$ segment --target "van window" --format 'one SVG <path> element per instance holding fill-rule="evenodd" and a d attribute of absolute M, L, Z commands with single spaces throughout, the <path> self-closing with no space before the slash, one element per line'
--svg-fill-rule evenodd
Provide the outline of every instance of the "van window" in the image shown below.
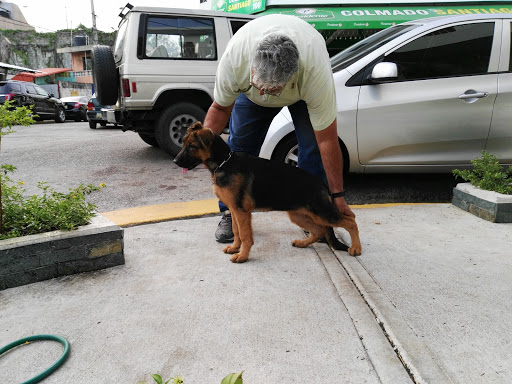
<path fill-rule="evenodd" d="M 121 61 L 125 43 L 125 39 L 128 22 L 126 18 L 121 23 L 121 24 L 117 33 L 116 38 L 114 49 L 114 61 L 117 63 Z"/>
<path fill-rule="evenodd" d="M 214 20 L 209 18 L 177 17 L 148 17 L 147 22 L 145 41 L 145 58 L 201 60 L 215 60 L 217 57 L 214 26 Z"/>
<path fill-rule="evenodd" d="M 490 58 L 494 32 L 494 21 L 484 23 L 474 23 L 452 26 L 434 31 L 418 38 L 386 56 L 383 61 L 397 63 L 399 80 L 415 80 L 459 76 L 465 76 L 483 74 L 488 72 Z"/>

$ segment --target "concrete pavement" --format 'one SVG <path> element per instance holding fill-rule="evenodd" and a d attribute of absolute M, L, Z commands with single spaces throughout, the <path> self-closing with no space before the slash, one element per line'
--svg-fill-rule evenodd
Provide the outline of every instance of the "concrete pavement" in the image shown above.
<path fill-rule="evenodd" d="M 186 383 L 219 383 L 227 373 L 244 370 L 244 383 L 508 383 L 512 374 L 512 258 L 512 224 L 492 224 L 448 204 L 353 207 L 360 227 L 363 254 L 356 259 L 343 252 L 332 252 L 324 243 L 305 249 L 291 248 L 290 241 L 303 236 L 302 231 L 290 223 L 284 213 L 254 213 L 255 245 L 247 264 L 232 264 L 212 236 L 219 217 L 205 217 L 154 223 L 164 219 L 149 214 L 143 222 L 152 223 L 125 228 L 125 265 L 97 272 L 66 277 L 0 291 L 0 346 L 30 335 L 47 333 L 65 336 L 71 344 L 71 353 L 67 362 L 43 383 L 129 383 L 152 382 L 150 372 L 165 376 L 183 374 Z M 48 341 L 21 347 L 0 357 L 0 383 L 17 383 L 36 375 L 59 357 L 61 346 Z M 348 239 L 347 234 L 339 229 L 338 236 Z"/>

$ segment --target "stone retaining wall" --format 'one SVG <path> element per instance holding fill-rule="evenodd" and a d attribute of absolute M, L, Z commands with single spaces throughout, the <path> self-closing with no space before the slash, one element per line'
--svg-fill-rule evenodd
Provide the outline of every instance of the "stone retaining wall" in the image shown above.
<path fill-rule="evenodd" d="M 505 195 L 490 191 L 485 191 L 473 186 L 469 183 L 460 183 L 453 189 L 453 195 L 452 204 L 481 218 L 492 222 L 501 223 L 512 223 L 512 195 Z"/>
<path fill-rule="evenodd" d="M 67 275 L 98 270 L 124 264 L 124 252 L 123 229 L 104 217 L 99 215 L 92 219 L 91 224 L 79 228 L 73 231 L 56 231 L 0 241 L 0 290 Z"/>

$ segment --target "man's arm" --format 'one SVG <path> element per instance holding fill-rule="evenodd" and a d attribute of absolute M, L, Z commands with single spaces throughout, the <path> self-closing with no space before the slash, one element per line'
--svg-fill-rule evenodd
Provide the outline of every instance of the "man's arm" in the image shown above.
<path fill-rule="evenodd" d="M 226 126 L 229 120 L 234 104 L 227 107 L 223 107 L 214 101 L 210 107 L 205 118 L 203 125 L 218 134 L 221 134 L 223 130 Z"/>
<path fill-rule="evenodd" d="M 338 140 L 337 129 L 337 119 L 335 119 L 328 127 L 320 131 L 315 131 L 315 135 L 320 152 L 330 191 L 333 193 L 344 191 L 343 186 L 343 159 Z M 351 210 L 343 197 L 334 198 L 334 203 L 342 214 L 350 216 L 356 216 Z"/>

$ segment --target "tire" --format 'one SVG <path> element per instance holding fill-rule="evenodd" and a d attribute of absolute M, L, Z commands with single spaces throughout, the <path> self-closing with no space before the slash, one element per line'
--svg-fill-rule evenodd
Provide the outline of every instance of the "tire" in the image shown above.
<path fill-rule="evenodd" d="M 272 155 L 272 160 L 283 162 L 294 166 L 298 166 L 298 142 L 295 134 L 291 133 L 283 138 L 274 151 Z M 343 174 L 348 174 L 349 170 L 349 161 L 348 155 L 340 143 L 340 148 L 342 153 L 343 159 Z"/>
<path fill-rule="evenodd" d="M 272 159 L 277 161 L 286 163 L 297 167 L 298 161 L 298 144 L 296 136 L 292 133 L 284 138 L 278 145 L 275 150 L 272 156 Z"/>
<path fill-rule="evenodd" d="M 141 139 L 146 143 L 154 147 L 159 147 L 159 145 L 156 139 L 156 137 L 148 135 L 149 134 L 141 133 L 140 132 L 138 133 Z"/>
<path fill-rule="evenodd" d="M 64 109 L 60 108 L 58 108 L 56 112 L 55 121 L 57 123 L 64 123 L 66 119 L 65 113 Z"/>
<path fill-rule="evenodd" d="M 93 48 L 91 57 L 93 80 L 96 97 L 99 103 L 103 105 L 109 105 L 116 104 L 118 97 L 118 75 L 112 51 L 109 46 L 101 45 L 96 45 Z"/>
<path fill-rule="evenodd" d="M 89 121 L 89 127 L 92 129 L 96 129 L 97 125 L 97 123 L 92 121 Z"/>
<path fill-rule="evenodd" d="M 189 103 L 178 103 L 167 108 L 162 114 L 156 125 L 155 134 L 157 142 L 162 149 L 173 157 L 177 155 L 183 146 L 183 140 L 188 128 L 197 121 L 203 121 L 206 114 L 204 110 L 196 105 Z"/>

